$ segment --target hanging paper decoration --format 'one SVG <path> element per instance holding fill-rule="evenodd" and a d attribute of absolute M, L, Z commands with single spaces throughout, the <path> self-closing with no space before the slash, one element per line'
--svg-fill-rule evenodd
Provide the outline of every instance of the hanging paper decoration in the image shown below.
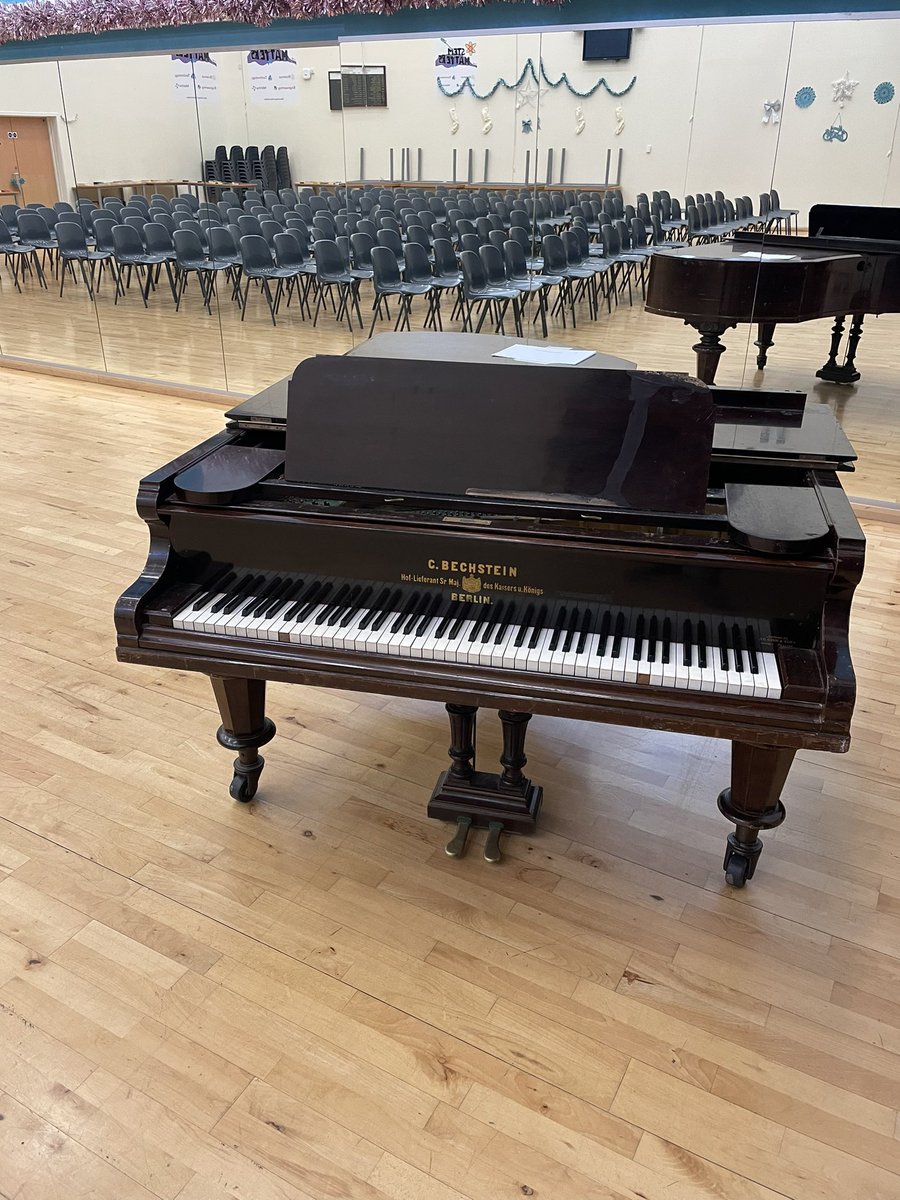
<path fill-rule="evenodd" d="M 521 129 L 523 134 L 530 134 L 533 132 L 531 119 L 526 119 L 521 121 Z"/>
<path fill-rule="evenodd" d="M 621 135 L 625 127 L 625 120 L 622 106 L 617 106 L 615 110 L 615 115 L 616 123 L 614 132 L 616 136 Z"/>
<path fill-rule="evenodd" d="M 492 119 L 490 117 L 488 108 L 486 106 L 481 109 L 481 116 L 483 125 L 482 130 L 483 134 L 486 135 L 490 133 L 493 125 Z"/>
<path fill-rule="evenodd" d="M 762 119 L 762 124 L 776 124 L 780 123 L 780 114 L 782 105 L 780 99 L 764 100 L 763 105 L 764 113 Z"/>
<path fill-rule="evenodd" d="M 877 104 L 883 105 L 891 102 L 895 95 L 895 87 L 891 81 L 885 81 L 878 84 L 874 90 L 874 99 Z"/>
<path fill-rule="evenodd" d="M 829 128 L 824 131 L 823 136 L 823 140 L 827 142 L 837 141 L 843 143 L 848 139 L 849 134 L 842 124 L 841 114 L 839 113 L 836 119 Z"/>
<path fill-rule="evenodd" d="M 468 90 L 479 101 L 489 100 L 502 87 L 509 91 L 516 91 L 521 97 L 527 76 L 531 75 L 532 85 L 532 95 L 536 96 L 541 89 L 541 81 L 554 90 L 564 86 L 574 95 L 582 99 L 588 98 L 593 95 L 602 87 L 612 96 L 619 97 L 628 93 L 636 83 L 636 75 L 623 90 L 614 90 L 602 76 L 588 91 L 580 91 L 570 82 L 565 72 L 555 81 L 549 78 L 542 59 L 537 66 L 529 57 L 519 77 L 511 83 L 501 78 L 485 93 L 481 94 L 476 91 L 470 79 L 465 79 L 457 90 L 448 90 L 438 78 L 437 82 L 440 90 L 445 96 L 453 98 Z M 517 103 L 517 107 L 523 106 Z"/>
<path fill-rule="evenodd" d="M 798 108 L 805 109 L 811 107 L 816 98 L 816 91 L 810 86 L 802 86 L 795 94 L 795 103 Z"/>
<path fill-rule="evenodd" d="M 449 109 L 450 131 L 451 136 L 455 135 L 458 133 L 460 125 L 455 105 Z"/>
<path fill-rule="evenodd" d="M 583 107 L 579 104 L 575 110 L 575 132 L 576 136 L 582 134 L 586 124 Z"/>
<path fill-rule="evenodd" d="M 833 94 L 833 101 L 843 107 L 845 101 L 853 99 L 853 93 L 860 81 L 850 80 L 849 69 L 842 78 L 832 82 Z"/>
<path fill-rule="evenodd" d="M 542 97 L 546 95 L 547 89 L 540 86 L 537 79 L 527 79 L 517 91 L 515 106 L 517 110 L 529 106 L 537 107 Z"/>

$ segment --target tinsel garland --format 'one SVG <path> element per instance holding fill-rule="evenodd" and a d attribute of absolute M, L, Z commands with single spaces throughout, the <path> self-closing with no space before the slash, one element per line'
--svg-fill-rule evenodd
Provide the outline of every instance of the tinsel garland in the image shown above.
<path fill-rule="evenodd" d="M 358 15 L 392 15 L 407 9 L 434 9 L 459 7 L 465 5 L 483 7 L 498 0 L 26 0 L 22 3 L 0 4 L 0 44 L 12 41 L 27 42 L 58 35 L 95 34 L 124 29 L 138 30 L 226 22 L 264 27 L 278 21 L 298 21 Z M 530 4 L 564 6 L 567 0 L 529 0 Z M 506 3 L 522 0 L 499 0 Z"/>
<path fill-rule="evenodd" d="M 501 86 L 511 91 L 519 88 L 529 73 L 536 85 L 540 86 L 538 71 L 532 59 L 528 58 L 517 81 L 511 83 L 501 78 L 484 94 L 476 92 L 470 78 L 466 78 L 456 90 L 446 89 L 439 77 L 437 81 L 440 91 L 449 98 L 457 97 L 467 90 L 477 99 L 481 101 L 491 99 Z M 602 87 L 612 96 L 619 97 L 628 93 L 636 83 L 636 75 L 622 90 L 614 90 L 602 76 L 588 91 L 580 91 L 571 83 L 565 71 L 556 81 L 549 79 L 542 58 L 539 64 L 540 78 L 552 89 L 556 89 L 563 85 L 567 87 L 570 93 L 580 98 L 588 98 L 594 94 Z"/>

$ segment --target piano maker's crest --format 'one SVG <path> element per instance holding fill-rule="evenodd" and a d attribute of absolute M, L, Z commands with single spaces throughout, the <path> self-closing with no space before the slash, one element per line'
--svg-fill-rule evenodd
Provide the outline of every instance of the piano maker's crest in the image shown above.
<path fill-rule="evenodd" d="M 467 593 L 473 594 L 480 593 L 482 586 L 482 580 L 478 577 L 470 575 L 462 577 L 462 590 Z"/>

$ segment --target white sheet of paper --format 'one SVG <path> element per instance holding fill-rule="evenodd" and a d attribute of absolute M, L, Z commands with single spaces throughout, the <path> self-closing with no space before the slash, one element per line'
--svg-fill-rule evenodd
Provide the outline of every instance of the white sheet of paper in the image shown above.
<path fill-rule="evenodd" d="M 757 251 L 744 251 L 736 254 L 736 257 L 747 258 L 762 262 L 777 261 L 795 261 L 799 259 L 799 255 L 793 255 L 777 253 L 768 253 Z"/>
<path fill-rule="evenodd" d="M 495 353 L 491 356 L 504 358 L 517 362 L 538 365 L 576 365 L 594 355 L 595 351 L 560 347 L 516 344 Z"/>

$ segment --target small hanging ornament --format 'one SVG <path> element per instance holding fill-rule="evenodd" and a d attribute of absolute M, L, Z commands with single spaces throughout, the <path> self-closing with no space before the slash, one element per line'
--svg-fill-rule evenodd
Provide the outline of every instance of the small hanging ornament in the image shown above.
<path fill-rule="evenodd" d="M 780 98 L 772 100 L 763 100 L 763 111 L 762 124 L 776 124 L 780 123 L 780 116 L 782 105 Z"/>
<path fill-rule="evenodd" d="M 484 135 L 490 134 L 493 124 L 487 105 L 481 109 L 481 115 L 483 124 L 482 131 Z"/>
<path fill-rule="evenodd" d="M 798 108 L 805 109 L 811 107 L 816 98 L 816 91 L 810 86 L 802 86 L 795 94 L 795 103 Z"/>
<path fill-rule="evenodd" d="M 895 95 L 895 87 L 893 83 L 889 81 L 885 81 L 880 83 L 875 87 L 873 95 L 876 103 L 882 105 L 890 103 L 893 99 Z"/>
<path fill-rule="evenodd" d="M 620 136 L 624 130 L 625 126 L 625 120 L 622 106 L 617 106 L 615 109 L 615 115 L 616 123 L 614 132 L 616 136 Z"/>
<path fill-rule="evenodd" d="M 827 142 L 837 141 L 843 143 L 848 139 L 849 134 L 842 124 L 841 114 L 839 112 L 837 117 L 830 127 L 823 132 L 823 140 Z"/>
<path fill-rule="evenodd" d="M 583 107 L 579 104 L 575 109 L 575 132 L 576 136 L 582 134 L 586 124 Z"/>
<path fill-rule="evenodd" d="M 833 94 L 833 101 L 843 108 L 845 100 L 852 100 L 854 91 L 859 84 L 859 81 L 850 79 L 849 70 L 847 70 L 842 78 L 832 82 Z"/>
<path fill-rule="evenodd" d="M 456 135 L 460 127 L 456 107 L 452 106 L 449 111 L 450 131 L 451 136 Z"/>

